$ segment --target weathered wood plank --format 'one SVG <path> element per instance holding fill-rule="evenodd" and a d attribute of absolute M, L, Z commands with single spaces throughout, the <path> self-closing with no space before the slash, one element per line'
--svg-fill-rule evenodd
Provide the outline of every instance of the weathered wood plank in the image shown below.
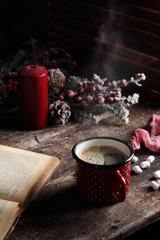
<path fill-rule="evenodd" d="M 56 42 L 63 42 L 65 45 L 66 43 L 65 47 L 69 46 L 73 48 L 74 47 L 81 49 L 87 53 L 94 53 L 96 57 L 100 59 L 99 61 L 104 62 L 102 61 L 107 62 L 107 61 L 112 62 L 114 63 L 112 64 L 119 63 L 119 67 L 121 65 L 123 65 L 125 69 L 128 68 L 136 69 L 136 71 L 145 72 L 147 76 L 148 76 L 154 80 L 158 80 L 159 78 L 159 70 L 153 68 L 145 65 L 145 64 L 136 62 L 131 59 L 123 57 L 120 56 L 113 53 L 110 53 L 102 50 L 97 47 L 81 42 L 73 38 L 71 39 L 70 37 L 64 36 L 61 34 L 56 33 L 54 38 L 55 42 L 53 40 L 52 44 Z"/>
<path fill-rule="evenodd" d="M 159 25 L 156 21 L 152 21 L 148 19 L 143 19 L 143 15 L 139 17 L 135 16 L 133 15 L 135 14 L 127 14 L 125 11 L 123 12 L 115 10 L 112 9 L 112 3 L 110 3 L 108 7 L 104 4 L 103 6 L 94 5 L 93 3 L 88 3 L 83 1 L 75 0 L 71 0 L 66 2 L 60 3 L 51 3 L 50 9 L 54 11 L 56 8 L 56 11 L 64 12 L 66 15 L 65 11 L 71 11 L 74 16 L 74 12 L 75 10 L 75 14 L 80 15 L 84 13 L 85 13 L 84 17 L 85 18 L 80 20 L 83 21 L 86 19 L 86 15 L 89 19 L 90 14 L 89 13 L 87 14 L 87 10 L 90 9 L 95 17 L 101 18 L 104 17 L 103 20 L 108 20 L 108 19 L 112 20 L 112 19 L 116 22 L 125 22 L 126 26 L 130 26 L 146 31 L 150 33 L 151 32 L 157 34 L 159 34 Z M 124 4 L 124 10 L 126 6 Z"/>
<path fill-rule="evenodd" d="M 18 118 L 17 112 L 11 114 L 8 112 L 0 112 L 0 144 L 9 145 L 9 146 L 18 147 L 23 149 L 27 149 L 31 150 L 36 147 L 45 145 L 46 143 L 47 142 L 52 141 L 59 136 L 64 136 L 71 133 L 83 128 L 84 126 L 91 125 L 91 122 L 89 121 L 81 124 L 73 122 L 70 122 L 63 126 L 64 125 L 55 125 L 51 123 L 49 123 L 47 127 L 43 129 L 37 130 L 26 130 L 20 127 L 20 124 Z"/>
<path fill-rule="evenodd" d="M 37 144 L 31 142 L 31 146 L 25 146 L 35 151 L 58 156 L 62 158 L 62 163 L 48 183 L 44 187 L 40 193 L 23 215 L 24 219 L 22 223 L 14 230 L 10 237 L 13 240 L 22 240 L 32 239 L 39 240 L 44 239 L 49 240 L 53 239 L 64 240 L 68 239 L 75 240 L 86 240 L 91 239 L 96 240 L 101 239 L 105 240 L 114 239 L 122 239 L 160 218 L 159 191 L 153 191 L 148 187 L 151 180 L 152 174 L 156 169 L 160 168 L 160 156 L 155 153 L 156 159 L 150 169 L 146 170 L 140 175 L 136 175 L 131 171 L 131 181 L 130 190 L 125 201 L 121 203 L 105 206 L 96 206 L 88 203 L 79 198 L 76 192 L 75 183 L 75 164 L 71 154 L 72 145 L 84 138 L 94 136 L 111 136 L 120 138 L 128 141 L 133 130 L 138 127 L 144 127 L 152 113 L 160 114 L 160 109 L 137 106 L 133 107 L 130 113 L 130 125 L 123 125 L 111 118 L 101 121 L 99 125 L 87 125 L 72 131 L 64 131 L 61 135 L 60 132 L 55 136 L 47 137 L 47 140 L 38 146 Z M 23 131 L 11 132 L 12 140 L 12 144 L 21 147 L 19 135 L 23 136 Z M 143 148 L 135 153 L 140 161 L 144 160 L 151 152 Z M 38 133 L 43 135 L 45 131 L 49 134 L 49 128 L 41 130 Z M 30 131 L 28 135 L 32 139 L 34 133 Z M 0 142 L 3 143 L 3 138 Z"/>
<path fill-rule="evenodd" d="M 99 39 L 101 38 L 91 36 L 85 33 L 80 32 L 80 30 L 73 30 L 67 27 L 60 25 L 54 23 L 50 26 L 53 31 L 53 38 L 51 35 L 49 39 L 54 41 L 55 35 L 56 34 L 62 35 L 67 38 L 74 39 L 75 42 L 76 40 L 78 45 L 79 44 L 83 43 L 87 46 L 88 44 L 88 49 L 91 45 L 94 49 L 96 52 L 96 48 L 102 51 L 104 55 L 107 54 L 114 54 L 123 58 L 127 59 L 128 62 L 132 58 L 132 62 L 136 62 L 138 64 L 146 65 L 146 66 L 159 70 L 160 66 L 160 60 L 157 58 L 132 49 L 113 43 L 110 42 L 105 39 L 105 40 Z M 131 34 L 128 34 L 130 37 L 131 39 Z M 65 23 L 65 18 L 64 21 Z M 107 32 L 106 35 L 107 37 Z"/>

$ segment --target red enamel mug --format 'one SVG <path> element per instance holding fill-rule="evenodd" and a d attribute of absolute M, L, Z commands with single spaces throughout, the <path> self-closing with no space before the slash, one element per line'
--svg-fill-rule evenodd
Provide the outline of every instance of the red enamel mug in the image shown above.
<path fill-rule="evenodd" d="M 129 190 L 130 180 L 130 168 L 131 164 L 130 162 L 134 154 L 132 147 L 126 142 L 119 139 L 108 137 L 95 137 L 91 138 L 85 139 L 75 145 L 72 150 L 72 154 L 76 162 L 76 174 L 77 190 L 80 196 L 86 200 L 98 204 L 109 204 L 119 202 L 123 202 L 126 198 L 126 196 Z M 125 156 L 125 158 L 118 162 L 110 164 L 106 163 L 104 164 L 100 164 L 84 161 L 81 157 L 81 153 L 89 148 L 97 146 L 105 146 L 118 149 L 118 151 L 122 152 Z"/>

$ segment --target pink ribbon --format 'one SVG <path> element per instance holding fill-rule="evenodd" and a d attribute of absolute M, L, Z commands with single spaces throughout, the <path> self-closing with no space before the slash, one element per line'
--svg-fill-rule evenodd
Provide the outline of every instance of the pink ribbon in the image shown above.
<path fill-rule="evenodd" d="M 134 150 L 140 149 L 142 143 L 143 143 L 145 147 L 156 153 L 160 153 L 160 115 L 153 114 L 151 118 L 149 119 L 146 130 L 144 129 L 139 128 L 134 131 L 129 141 L 130 145 L 132 146 Z"/>

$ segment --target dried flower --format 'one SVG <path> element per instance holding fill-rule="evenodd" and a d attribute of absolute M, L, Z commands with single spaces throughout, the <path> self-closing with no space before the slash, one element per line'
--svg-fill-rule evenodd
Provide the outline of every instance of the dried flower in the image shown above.
<path fill-rule="evenodd" d="M 67 74 L 67 73 L 73 70 L 76 65 L 76 63 L 72 58 L 70 54 L 64 49 L 60 48 L 51 48 L 46 51 L 37 59 L 39 64 L 44 66 L 48 69 L 53 68 L 59 68 L 66 76 Z"/>
<path fill-rule="evenodd" d="M 138 80 L 139 79 L 144 81 L 146 78 L 145 74 L 143 73 L 137 73 L 135 76 L 136 79 Z"/>
<path fill-rule="evenodd" d="M 135 83 L 137 86 L 141 86 L 143 85 L 138 82 L 143 81 L 147 78 L 146 77 L 144 73 L 138 73 L 135 75 L 135 79 L 134 77 L 131 77 L 129 81 L 128 81 L 125 79 L 120 80 L 111 82 L 108 82 L 108 88 L 112 88 L 125 87 L 129 84 L 131 83 Z"/>
<path fill-rule="evenodd" d="M 90 80 L 78 77 L 72 76 L 67 81 L 69 90 L 67 90 L 65 85 L 66 92 L 63 92 L 64 100 L 68 102 L 72 108 L 75 118 L 78 119 L 78 115 L 81 120 L 87 116 L 87 118 L 98 119 L 98 115 L 106 111 L 112 112 L 116 116 L 120 118 L 123 122 L 128 122 L 129 110 L 125 107 L 130 107 L 138 102 L 139 94 L 133 94 L 133 96 L 124 97 L 121 92 L 121 88 L 126 86 L 131 83 L 134 83 L 140 86 L 139 81 L 144 80 L 146 75 L 142 74 L 137 74 L 134 79 L 133 77 L 128 81 L 125 79 L 120 80 L 111 82 L 106 82 L 107 78 L 102 79 L 97 75 L 93 73 L 92 79 Z M 72 85 L 74 91 L 70 90 Z M 71 86 L 68 84 L 71 83 Z M 76 96 L 75 94 L 76 91 Z"/>
<path fill-rule="evenodd" d="M 71 56 L 66 50 L 59 48 L 51 48 L 41 54 L 37 57 L 35 54 L 36 41 L 32 41 L 30 44 L 34 54 L 33 53 L 34 58 L 32 61 L 36 62 L 36 64 L 45 66 L 48 70 L 49 102 L 49 112 L 50 116 L 54 122 L 63 123 L 67 122 L 71 114 L 71 108 L 75 119 L 95 119 L 98 123 L 99 115 L 105 112 L 109 112 L 120 118 L 123 122 L 128 122 L 128 118 L 129 112 L 128 108 L 137 103 L 139 97 L 138 93 L 131 96 L 126 97 L 122 95 L 122 88 L 126 87 L 128 84 L 133 83 L 138 86 L 142 86 L 141 82 L 146 79 L 145 73 L 138 73 L 127 81 L 126 79 L 108 81 L 107 78 L 102 78 L 94 73 L 90 80 L 86 78 L 82 78 L 78 76 L 71 76 L 66 78 L 67 75 L 76 65 Z M 18 82 L 17 77 L 16 69 L 27 62 L 29 64 L 30 59 L 25 59 L 27 55 L 27 52 L 20 50 L 15 56 L 13 60 L 1 67 L 0 78 L 2 81 L 0 97 L 2 103 L 4 90 L 8 93 L 17 91 Z"/>

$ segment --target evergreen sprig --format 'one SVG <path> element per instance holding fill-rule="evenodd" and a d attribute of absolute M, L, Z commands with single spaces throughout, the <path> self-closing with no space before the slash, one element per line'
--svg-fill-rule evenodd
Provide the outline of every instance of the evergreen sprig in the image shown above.
<path fill-rule="evenodd" d="M 126 97 L 122 95 L 122 88 L 127 86 L 128 84 L 133 83 L 139 86 L 143 86 L 138 82 L 146 80 L 144 73 L 139 73 L 134 76 L 136 77 L 131 77 L 128 81 L 125 79 L 109 82 L 108 83 L 107 78 L 101 79 L 98 75 L 94 74 L 93 75 L 91 80 L 84 78 L 73 76 L 67 79 L 65 87 L 63 92 L 59 93 L 58 98 L 60 100 L 66 101 L 70 105 L 72 109 L 72 114 L 77 121 L 82 121 L 86 119 L 93 119 L 98 123 L 100 115 L 106 112 L 108 112 L 119 118 L 123 122 L 127 123 L 129 119 L 129 112 L 128 108 L 134 104 L 138 103 L 139 95 L 135 93 L 132 95 Z"/>

